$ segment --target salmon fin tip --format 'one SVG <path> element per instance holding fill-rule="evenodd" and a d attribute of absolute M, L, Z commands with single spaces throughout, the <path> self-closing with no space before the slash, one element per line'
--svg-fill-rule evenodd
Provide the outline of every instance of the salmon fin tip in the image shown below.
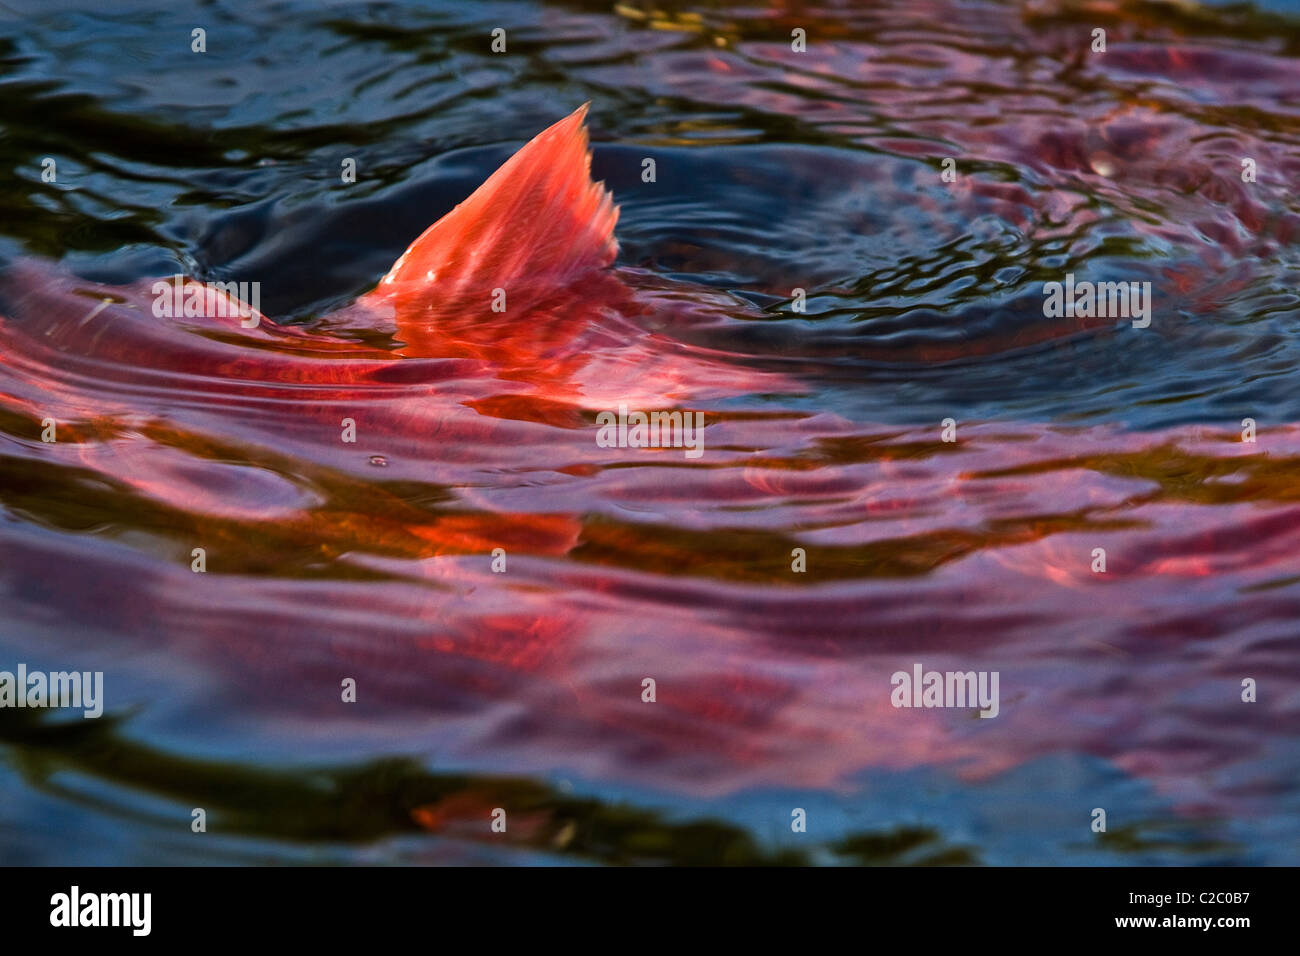
<path fill-rule="evenodd" d="M 611 265 L 618 253 L 614 230 L 619 212 L 608 189 L 590 178 L 591 152 L 585 123 L 589 102 L 535 136 L 483 182 L 469 197 L 425 230 L 397 260 L 369 297 L 398 296 L 409 305 L 412 298 L 484 295 L 522 283 L 561 285 L 584 273 Z"/>

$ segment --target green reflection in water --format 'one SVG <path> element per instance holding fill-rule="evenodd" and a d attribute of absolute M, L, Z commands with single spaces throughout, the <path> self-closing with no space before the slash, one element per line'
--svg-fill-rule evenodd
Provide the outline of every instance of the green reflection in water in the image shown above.
<path fill-rule="evenodd" d="M 671 820 L 658 811 L 568 794 L 544 783 L 518 778 L 431 772 L 413 758 L 391 757 L 348 766 L 281 770 L 231 762 L 200 760 L 167 753 L 131 741 L 121 733 L 123 719 L 109 716 L 95 721 L 55 722 L 34 711 L 0 710 L 0 742 L 8 746 L 13 764 L 31 785 L 49 793 L 70 794 L 54 777 L 71 772 L 207 811 L 210 832 L 297 842 L 363 843 L 406 834 L 436 832 L 446 837 L 604 864 L 796 866 L 820 862 L 861 865 L 960 865 L 980 862 L 972 850 L 947 844 L 934 829 L 912 826 L 851 835 L 834 843 L 805 850 L 762 846 L 752 834 L 731 823 L 706 818 Z M 506 834 L 491 833 L 488 820 L 494 807 L 507 808 L 509 824 Z M 188 827 L 188 809 L 159 824 Z M 96 800 L 95 810 L 118 813 L 110 803 Z"/>

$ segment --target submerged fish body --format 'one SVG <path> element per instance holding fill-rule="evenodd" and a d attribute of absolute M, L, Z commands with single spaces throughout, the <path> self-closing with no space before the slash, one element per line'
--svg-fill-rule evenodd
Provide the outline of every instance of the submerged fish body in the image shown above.
<path fill-rule="evenodd" d="M 424 743 L 457 760 L 493 755 L 518 772 L 566 769 L 715 792 L 755 785 L 843 786 L 865 768 L 940 765 L 983 776 L 1068 748 L 1096 754 L 1135 774 L 1151 774 L 1190 807 L 1215 803 L 1204 778 L 1263 746 L 1260 728 L 1295 709 L 1285 702 L 1242 711 L 1240 678 L 1269 672 L 1292 701 L 1300 679 L 1280 662 L 1300 605 L 1290 581 L 1300 572 L 1300 431 L 1275 425 L 1249 446 L 1225 428 L 1147 434 L 1030 424 L 963 424 L 954 443 L 933 427 L 870 426 L 786 404 L 802 392 L 795 369 L 691 341 L 694 329 L 739 327 L 737 300 L 706 288 L 685 290 L 614 263 L 616 207 L 591 176 L 582 109 L 539 135 L 466 200 L 414 242 L 372 292 L 311 328 L 242 321 L 239 303 L 225 319 L 154 315 L 154 282 L 112 289 L 31 262 L 11 271 L 0 330 L 4 506 L 29 524 L 7 528 L 0 582 L 34 641 L 76 644 L 78 633 L 136 634 L 132 654 L 183 652 L 293 733 L 333 733 L 358 715 L 371 721 L 359 734 Z M 917 664 L 942 671 L 999 671 L 1003 698 L 997 718 L 971 720 L 971 710 L 903 709 L 891 703 L 891 676 Z M 598 414 L 633 411 L 704 411 L 706 454 L 694 462 L 677 447 L 605 447 L 597 441 Z M 1176 730 L 1204 707 L 1187 696 L 1205 690 L 1226 716 L 1218 739 L 1186 744 Z M 1198 659 L 1224 620 L 1254 637 L 1246 659 Z M 75 565 L 77 598 L 60 606 L 59 635 L 42 622 L 50 590 L 36 585 Z M 997 350 L 1090 331 L 1087 322 L 1041 326 Z M 59 487 L 80 506 L 69 513 L 45 510 L 32 486 Z M 339 713 L 336 688 L 344 676 L 365 688 L 354 709 Z M 778 396 L 759 410 L 734 398 Z M 206 573 L 194 576 L 193 549 L 203 549 Z M 1142 694 L 1117 693 L 1116 681 L 1148 687 Z M 646 677 L 658 687 L 653 707 L 642 695 Z M 917 362 L 958 358 L 919 350 Z M 85 533 L 106 539 L 79 551 Z"/>

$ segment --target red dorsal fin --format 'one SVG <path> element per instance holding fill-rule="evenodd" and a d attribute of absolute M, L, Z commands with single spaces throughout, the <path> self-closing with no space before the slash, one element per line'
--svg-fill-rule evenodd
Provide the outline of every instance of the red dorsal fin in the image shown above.
<path fill-rule="evenodd" d="M 619 213 L 607 189 L 591 180 L 589 143 L 585 124 L 586 104 L 536 136 L 508 160 L 469 197 L 422 233 L 394 264 L 369 297 L 396 297 L 405 308 L 425 300 L 454 306 L 457 297 L 490 295 L 490 290 L 524 283 L 560 285 L 583 273 L 610 265 L 618 249 L 613 231 Z"/>

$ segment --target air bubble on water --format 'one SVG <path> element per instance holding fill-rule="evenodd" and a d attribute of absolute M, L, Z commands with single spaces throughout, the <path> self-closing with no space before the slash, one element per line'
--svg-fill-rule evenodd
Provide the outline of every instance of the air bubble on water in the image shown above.
<path fill-rule="evenodd" d="M 1089 165 L 1096 174 L 1106 178 L 1112 178 L 1115 174 L 1115 166 L 1109 157 L 1101 154 L 1097 154 L 1089 157 Z"/>

